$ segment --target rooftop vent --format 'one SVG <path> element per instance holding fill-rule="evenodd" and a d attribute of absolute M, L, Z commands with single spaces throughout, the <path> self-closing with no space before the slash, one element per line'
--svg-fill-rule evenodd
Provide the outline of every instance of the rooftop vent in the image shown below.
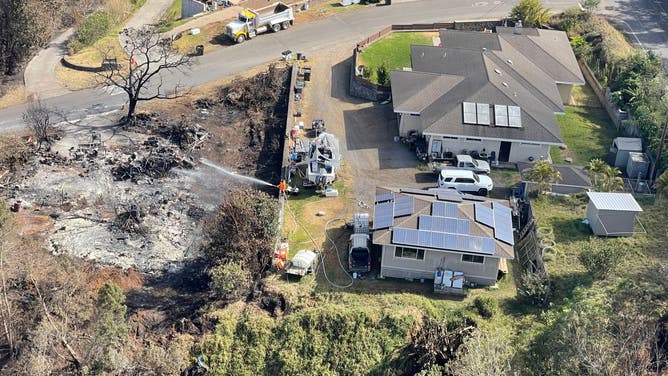
<path fill-rule="evenodd" d="M 482 51 L 487 51 L 487 49 L 488 48 L 484 47 L 483 46 Z"/>
<path fill-rule="evenodd" d="M 509 86 L 508 83 L 504 82 L 502 82 L 502 84 L 504 87 L 508 87 Z"/>
<path fill-rule="evenodd" d="M 513 65 L 513 61 L 509 59 L 507 61 L 508 64 Z"/>
<path fill-rule="evenodd" d="M 499 74 L 500 75 L 501 75 L 501 71 L 498 69 L 494 69 L 495 73 Z"/>

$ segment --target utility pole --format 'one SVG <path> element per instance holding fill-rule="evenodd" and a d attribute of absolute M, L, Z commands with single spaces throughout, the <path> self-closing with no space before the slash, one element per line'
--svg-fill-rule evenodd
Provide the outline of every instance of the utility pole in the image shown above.
<path fill-rule="evenodd" d="M 656 160 L 653 166 L 652 171 L 649 178 L 651 182 L 655 182 L 655 176 L 658 170 L 660 165 L 661 157 L 668 127 L 668 116 L 667 114 L 662 130 L 661 135 L 657 149 L 657 153 Z"/>

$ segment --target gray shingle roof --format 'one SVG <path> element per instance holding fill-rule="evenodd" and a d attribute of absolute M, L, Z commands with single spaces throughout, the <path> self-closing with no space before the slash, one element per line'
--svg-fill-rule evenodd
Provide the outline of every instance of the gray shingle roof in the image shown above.
<path fill-rule="evenodd" d="M 426 46 L 411 46 L 412 72 L 398 71 L 391 72 L 394 109 L 398 112 L 420 113 L 423 133 L 454 135 L 559 144 L 563 142 L 554 114 L 565 112 L 556 82 L 584 82 L 565 33 L 523 28 L 523 35 L 512 34 L 512 28 L 501 28 L 501 33 L 489 33 L 442 30 L 440 36 L 444 47 Z M 470 102 L 519 106 L 522 110 L 522 128 L 513 128 L 464 124 L 462 106 L 463 101 Z M 441 83 L 433 75 L 448 75 Z M 559 65 L 554 67 L 543 68 L 540 64 Z M 563 57 L 563 64 L 557 61 Z"/>

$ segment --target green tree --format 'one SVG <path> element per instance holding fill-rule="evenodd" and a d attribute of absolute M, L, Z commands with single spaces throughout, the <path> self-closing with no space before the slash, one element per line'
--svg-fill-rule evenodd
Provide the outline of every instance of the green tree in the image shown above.
<path fill-rule="evenodd" d="M 93 359 L 92 364 L 92 369 L 98 371 L 111 371 L 116 368 L 122 357 L 122 349 L 126 344 L 129 328 L 126 322 L 125 316 L 127 311 L 127 307 L 125 303 L 126 298 L 123 292 L 119 286 L 109 280 L 99 289 L 96 305 L 97 320 L 95 334 L 95 345 L 92 352 Z"/>
<path fill-rule="evenodd" d="M 582 244 L 578 258 L 580 261 L 593 277 L 597 279 L 603 279 L 611 273 L 615 271 L 622 259 L 622 254 L 619 243 L 608 240 L 603 240 L 596 238 L 592 238 L 589 242 Z"/>
<path fill-rule="evenodd" d="M 524 26 L 529 27 L 538 27 L 546 24 L 550 17 L 550 9 L 543 6 L 543 4 L 538 0 L 523 0 L 511 10 L 510 18 L 517 21 L 521 21 Z"/>
<path fill-rule="evenodd" d="M 73 52 L 77 52 L 82 48 L 91 45 L 106 35 L 114 25 L 114 19 L 112 15 L 105 11 L 100 11 L 95 12 L 86 18 L 78 27 L 74 39 L 68 44 L 68 48 Z"/>
<path fill-rule="evenodd" d="M 588 172 L 588 173 L 592 186 L 598 188 L 600 184 L 600 176 L 604 170 L 607 165 L 604 161 L 598 158 L 590 160 L 590 161 L 585 168 Z"/>
<path fill-rule="evenodd" d="M 390 82 L 389 70 L 388 69 L 387 64 L 383 63 L 378 67 L 377 66 L 376 74 L 377 80 L 380 85 L 382 85 L 389 86 Z"/>
<path fill-rule="evenodd" d="M 655 184 L 655 188 L 657 191 L 657 196 L 661 198 L 665 196 L 668 191 L 668 170 L 666 170 L 657 178 Z"/>
<path fill-rule="evenodd" d="M 534 166 L 524 171 L 523 174 L 524 179 L 528 181 L 538 183 L 541 192 L 546 192 L 551 190 L 551 184 L 556 182 L 562 178 L 558 170 L 552 166 L 550 162 L 546 160 L 540 160 L 535 163 Z"/>
<path fill-rule="evenodd" d="M 49 2 L 30 0 L 2 0 L 0 4 L 0 74 L 11 76 L 16 74 L 21 65 L 34 53 L 36 49 L 46 43 L 51 35 L 54 23 L 51 14 Z"/>
<path fill-rule="evenodd" d="M 274 244 L 278 231 L 278 204 L 276 199 L 263 192 L 253 189 L 230 191 L 221 205 L 215 218 L 207 227 L 206 232 L 207 241 L 204 250 L 205 255 L 213 265 L 221 265 L 231 262 L 239 263 L 250 277 L 255 279 L 270 262 Z"/>
<path fill-rule="evenodd" d="M 592 14 L 597 10 L 600 4 L 600 0 L 585 0 L 582 2 L 582 6 L 587 14 L 591 15 Z"/>
<path fill-rule="evenodd" d="M 236 299 L 242 297 L 250 286 L 250 278 L 248 274 L 243 268 L 240 262 L 229 262 L 224 264 L 216 266 L 209 271 L 209 274 L 211 278 L 211 286 L 212 290 L 225 299 Z"/>

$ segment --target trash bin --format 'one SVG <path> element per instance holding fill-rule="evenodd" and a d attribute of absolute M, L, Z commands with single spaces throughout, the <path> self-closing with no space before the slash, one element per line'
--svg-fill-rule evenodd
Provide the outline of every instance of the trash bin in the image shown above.
<path fill-rule="evenodd" d="M 310 81 L 311 73 L 311 67 L 309 66 L 307 66 L 303 68 L 304 77 L 304 81 Z"/>
<path fill-rule="evenodd" d="M 297 52 L 296 57 L 297 60 L 300 61 L 302 56 L 302 53 L 301 52 Z"/>
<path fill-rule="evenodd" d="M 195 48 L 195 55 L 198 56 L 202 56 L 204 52 L 204 45 L 197 45 Z"/>

